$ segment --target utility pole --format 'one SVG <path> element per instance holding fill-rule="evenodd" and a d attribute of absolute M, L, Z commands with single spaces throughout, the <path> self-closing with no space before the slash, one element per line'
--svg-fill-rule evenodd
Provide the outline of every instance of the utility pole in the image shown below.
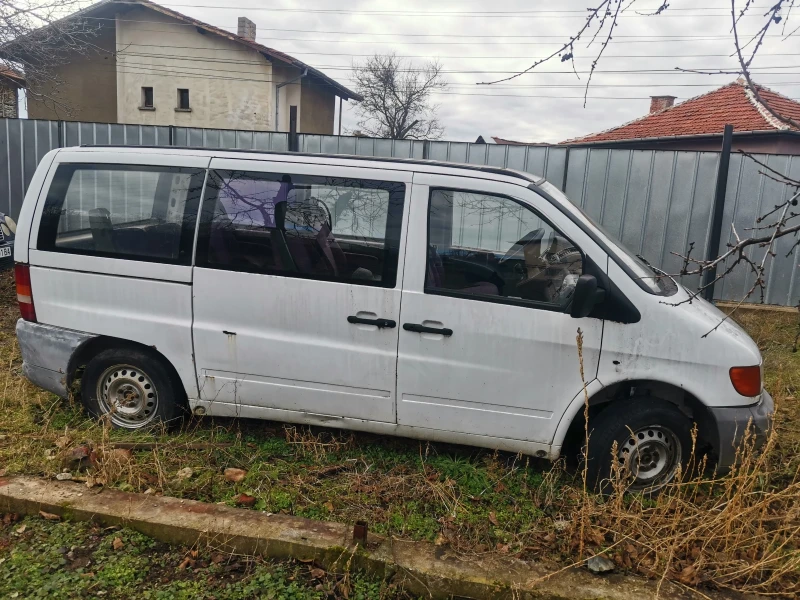
<path fill-rule="evenodd" d="M 712 216 L 712 223 L 709 242 L 706 252 L 705 260 L 711 261 L 717 257 L 721 236 L 722 223 L 727 184 L 733 133 L 733 125 L 727 124 L 724 128 L 722 146 L 716 184 Z M 702 296 L 709 301 L 713 301 L 714 291 L 714 281 L 716 277 L 716 266 L 703 274 L 702 283 L 703 289 Z"/>

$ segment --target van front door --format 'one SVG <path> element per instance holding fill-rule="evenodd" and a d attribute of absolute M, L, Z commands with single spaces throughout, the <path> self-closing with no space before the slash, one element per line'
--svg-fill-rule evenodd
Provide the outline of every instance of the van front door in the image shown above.
<path fill-rule="evenodd" d="M 576 337 L 579 327 L 583 334 L 583 369 L 587 383 L 596 377 L 604 321 L 592 318 L 572 319 L 567 310 L 576 281 L 588 264 L 600 264 L 605 272 L 605 255 L 580 229 L 530 189 L 506 183 L 432 175 L 415 174 L 404 282 L 398 364 L 398 424 L 484 436 L 490 446 L 499 437 L 549 445 L 565 408 L 583 390 Z"/>
<path fill-rule="evenodd" d="M 212 414 L 248 415 L 302 422 L 304 415 L 356 418 L 395 423 L 396 358 L 400 304 L 401 245 L 403 209 L 411 174 L 380 170 L 261 161 L 213 159 L 202 210 L 194 278 L 194 343 L 201 401 Z"/>

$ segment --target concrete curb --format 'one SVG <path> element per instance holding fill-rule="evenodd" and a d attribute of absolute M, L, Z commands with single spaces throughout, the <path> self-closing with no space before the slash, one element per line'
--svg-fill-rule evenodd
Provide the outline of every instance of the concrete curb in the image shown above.
<path fill-rule="evenodd" d="M 128 493 L 102 488 L 89 489 L 74 482 L 59 482 L 27 477 L 1 477 L 0 482 L 0 511 L 36 515 L 40 510 L 78 521 L 94 521 L 104 525 L 124 525 L 161 541 L 186 545 L 207 544 L 224 551 L 276 558 L 312 559 L 328 570 L 341 572 L 350 569 L 362 570 L 403 584 L 409 592 L 432 598 L 511 598 L 516 599 L 629 600 L 690 598 L 694 595 L 666 581 L 657 591 L 657 582 L 622 575 L 596 576 L 580 569 L 553 572 L 539 566 L 512 559 L 462 557 L 444 547 L 426 543 L 402 541 L 370 535 L 365 548 L 352 544 L 352 528 L 342 524 L 264 513 L 195 501 Z"/>
<path fill-rule="evenodd" d="M 720 310 L 731 309 L 738 307 L 737 311 L 762 311 L 784 313 L 792 313 L 797 314 L 798 310 L 796 306 L 783 306 L 766 304 L 746 303 L 740 305 L 736 302 L 728 301 L 716 301 L 715 304 Z"/>

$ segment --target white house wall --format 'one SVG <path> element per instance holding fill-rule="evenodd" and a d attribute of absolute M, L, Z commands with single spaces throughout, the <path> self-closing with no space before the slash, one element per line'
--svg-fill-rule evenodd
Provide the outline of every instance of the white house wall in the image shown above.
<path fill-rule="evenodd" d="M 117 101 L 118 123 L 254 130 L 270 131 L 274 120 L 274 83 L 272 79 L 272 64 L 260 54 L 232 41 L 209 33 L 201 34 L 195 27 L 148 9 L 138 8 L 116 16 L 117 71 Z M 299 105 L 299 86 L 289 85 L 281 90 L 282 98 L 288 101 L 284 115 L 288 130 L 288 103 Z M 189 89 L 191 112 L 176 111 L 178 88 Z M 142 90 L 144 86 L 153 88 L 155 110 L 141 110 Z M 296 102 L 293 96 L 294 91 L 287 88 L 297 88 Z"/>
<path fill-rule="evenodd" d="M 278 103 L 279 108 L 278 113 L 278 126 L 275 131 L 286 132 L 290 131 L 290 106 L 297 106 L 298 131 L 299 131 L 301 107 L 301 90 L 302 80 L 298 80 L 281 87 L 278 93 L 279 98 Z M 302 71 L 294 67 L 280 66 L 276 65 L 273 70 L 275 82 L 278 84 L 293 80 L 301 75 Z"/>

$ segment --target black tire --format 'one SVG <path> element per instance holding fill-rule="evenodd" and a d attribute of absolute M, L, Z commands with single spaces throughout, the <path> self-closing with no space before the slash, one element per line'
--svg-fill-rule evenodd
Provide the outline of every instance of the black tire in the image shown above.
<path fill-rule="evenodd" d="M 81 400 L 88 413 L 97 419 L 109 415 L 112 425 L 118 428 L 134 430 L 163 425 L 171 427 L 178 424 L 187 411 L 182 386 L 161 359 L 147 352 L 132 348 L 110 348 L 102 351 L 92 358 L 86 366 L 81 382 Z"/>
<path fill-rule="evenodd" d="M 609 494 L 615 489 L 612 480 L 612 464 L 615 459 L 622 468 L 620 474 L 625 477 L 628 491 L 655 494 L 674 479 L 679 465 L 685 472 L 692 450 L 691 430 L 692 424 L 689 418 L 671 403 L 650 397 L 636 397 L 613 403 L 590 422 L 590 432 L 587 471 L 587 483 L 600 493 Z M 617 457 L 612 457 L 612 451 L 615 441 L 617 446 Z M 636 433 L 635 442 L 631 432 Z"/>

